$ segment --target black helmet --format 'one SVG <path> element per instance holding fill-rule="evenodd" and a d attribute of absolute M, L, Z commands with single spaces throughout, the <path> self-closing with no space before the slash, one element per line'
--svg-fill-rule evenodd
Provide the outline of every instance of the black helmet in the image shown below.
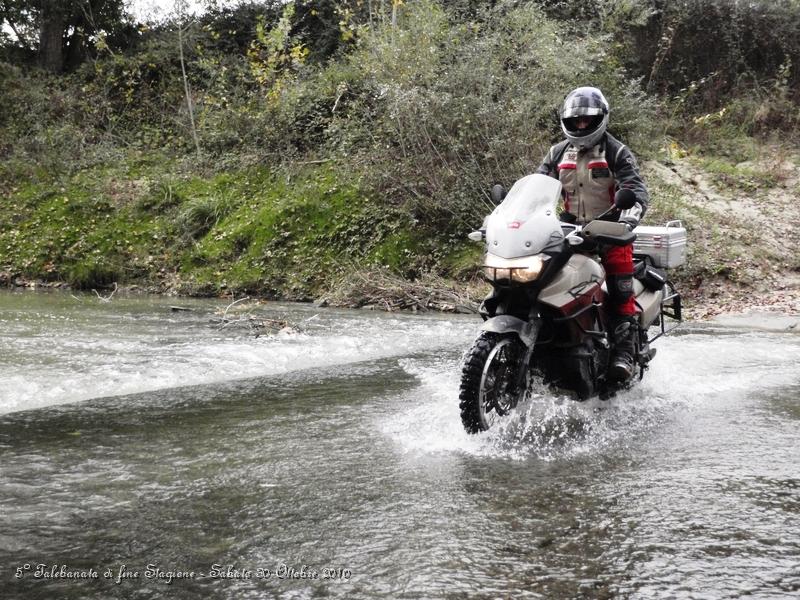
<path fill-rule="evenodd" d="M 561 123 L 562 131 L 570 142 L 579 149 L 587 149 L 597 144 L 606 130 L 608 122 L 609 105 L 602 93 L 599 89 L 592 87 L 580 87 L 569 93 L 565 99 L 561 113 Z M 578 129 L 576 125 L 578 117 L 591 117 L 591 122 L 586 129 Z"/>

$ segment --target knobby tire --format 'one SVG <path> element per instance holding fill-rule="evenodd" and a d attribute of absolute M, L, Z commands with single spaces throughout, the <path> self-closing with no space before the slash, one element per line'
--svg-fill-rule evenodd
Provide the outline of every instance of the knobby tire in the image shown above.
<path fill-rule="evenodd" d="M 480 404 L 481 382 L 486 362 L 492 351 L 505 337 L 491 332 L 481 332 L 468 352 L 463 365 L 459 397 L 459 404 L 462 423 L 466 431 L 471 434 L 483 431 L 489 428 L 482 422 L 480 414 L 481 410 Z"/>

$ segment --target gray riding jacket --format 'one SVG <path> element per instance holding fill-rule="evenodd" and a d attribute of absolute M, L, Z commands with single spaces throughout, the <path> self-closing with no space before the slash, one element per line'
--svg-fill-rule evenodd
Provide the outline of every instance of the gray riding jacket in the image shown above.
<path fill-rule="evenodd" d="M 557 178 L 561 181 L 565 211 L 575 216 L 578 224 L 586 224 L 608 209 L 613 202 L 617 190 L 627 188 L 634 192 L 637 203 L 633 208 L 623 211 L 619 220 L 628 223 L 634 228 L 646 212 L 649 200 L 649 194 L 640 174 L 635 158 L 629 149 L 607 132 L 596 145 L 584 151 L 579 151 L 566 140 L 551 147 L 536 172 Z"/>

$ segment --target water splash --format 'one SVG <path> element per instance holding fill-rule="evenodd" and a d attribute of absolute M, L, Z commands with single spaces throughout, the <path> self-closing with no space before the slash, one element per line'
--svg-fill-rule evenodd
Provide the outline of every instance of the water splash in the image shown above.
<path fill-rule="evenodd" d="M 405 413 L 382 426 L 384 432 L 397 440 L 405 450 L 420 453 L 453 452 L 518 460 L 534 457 L 543 460 L 557 460 L 605 450 L 611 447 L 629 443 L 631 439 L 658 428 L 681 413 L 739 393 L 791 384 L 799 379 L 800 347 L 796 340 L 758 334 L 718 337 L 701 333 L 663 339 L 658 342 L 659 354 L 642 382 L 606 401 L 596 399 L 579 403 L 540 385 L 533 388 L 514 413 L 498 422 L 490 431 L 475 435 L 465 434 L 460 422 L 458 400 L 461 360 L 442 360 L 434 363 L 403 359 L 401 366 L 420 381 L 420 388 L 413 395 L 419 401 Z"/>
<path fill-rule="evenodd" d="M 402 367 L 420 380 L 421 388 L 414 392 L 414 397 L 427 399 L 381 425 L 382 431 L 398 441 L 406 451 L 422 453 L 463 452 L 471 455 L 522 460 L 532 457 L 547 460 L 566 458 L 598 450 L 654 426 L 665 417 L 664 399 L 632 390 L 609 401 L 592 400 L 580 403 L 565 395 L 560 395 L 541 385 L 535 386 L 512 414 L 498 421 L 490 431 L 470 436 L 462 428 L 458 406 L 458 387 L 460 375 L 460 363 L 456 361 L 431 365 L 425 361 L 401 360 Z M 669 403 L 674 411 L 676 403 Z"/>

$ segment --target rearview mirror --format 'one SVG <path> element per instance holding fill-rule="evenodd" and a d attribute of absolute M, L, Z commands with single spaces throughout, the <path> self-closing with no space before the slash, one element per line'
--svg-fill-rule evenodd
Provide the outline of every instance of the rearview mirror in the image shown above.
<path fill-rule="evenodd" d="M 636 203 L 636 196 L 634 192 L 627 188 L 621 188 L 616 194 L 614 201 L 615 207 L 620 210 L 626 210 L 632 208 Z"/>
<path fill-rule="evenodd" d="M 500 184 L 496 184 L 491 188 L 490 195 L 493 204 L 497 205 L 501 203 L 506 196 L 507 192 L 504 187 Z"/>

